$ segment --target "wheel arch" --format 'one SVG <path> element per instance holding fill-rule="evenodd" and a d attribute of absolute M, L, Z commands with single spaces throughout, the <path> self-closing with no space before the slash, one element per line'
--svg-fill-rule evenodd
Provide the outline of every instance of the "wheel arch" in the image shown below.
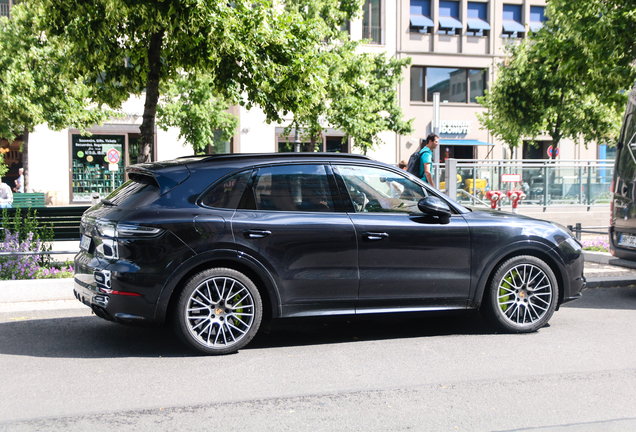
<path fill-rule="evenodd" d="M 478 282 L 476 292 L 471 307 L 478 309 L 481 307 L 487 287 L 491 284 L 497 269 L 506 261 L 516 256 L 526 255 L 535 257 L 545 262 L 551 269 L 555 276 L 558 286 L 558 297 L 557 308 L 563 302 L 565 287 L 565 282 L 563 276 L 564 271 L 563 264 L 560 259 L 556 256 L 552 250 L 542 247 L 538 247 L 539 244 L 530 246 L 522 246 L 506 251 L 495 259 L 484 269 Z"/>
<path fill-rule="evenodd" d="M 256 286 L 262 298 L 263 304 L 263 318 L 267 320 L 280 317 L 281 313 L 280 297 L 274 280 L 268 271 L 259 263 L 247 255 L 233 251 L 217 251 L 212 254 L 200 254 L 185 262 L 171 276 L 163 289 L 156 307 L 155 320 L 164 323 L 170 316 L 169 311 L 173 310 L 185 285 L 190 278 L 201 271 L 212 268 L 229 268 L 245 274 Z"/>

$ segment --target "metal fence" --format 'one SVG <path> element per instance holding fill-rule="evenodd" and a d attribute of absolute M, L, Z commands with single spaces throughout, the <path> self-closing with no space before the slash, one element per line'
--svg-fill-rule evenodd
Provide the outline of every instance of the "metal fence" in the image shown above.
<path fill-rule="evenodd" d="M 486 193 L 490 190 L 499 190 L 505 193 L 510 189 L 522 190 L 527 196 L 519 205 L 536 205 L 546 207 L 552 205 L 574 204 L 590 206 L 600 204 L 608 204 L 611 198 L 610 189 L 613 173 L 614 160 L 544 160 L 462 160 L 448 159 L 445 164 L 436 165 L 434 169 L 441 190 L 446 190 L 447 172 L 452 171 L 456 181 L 450 180 L 449 187 L 455 183 L 456 192 L 447 191 L 448 195 L 459 202 L 474 205 L 478 205 L 486 201 Z M 521 181 L 510 182 L 503 181 L 502 178 L 515 177 Z M 504 174 L 514 174 L 517 176 L 504 176 Z"/>

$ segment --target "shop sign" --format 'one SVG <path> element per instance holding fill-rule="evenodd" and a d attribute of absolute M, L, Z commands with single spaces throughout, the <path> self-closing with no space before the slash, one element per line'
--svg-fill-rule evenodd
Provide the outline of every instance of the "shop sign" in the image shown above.
<path fill-rule="evenodd" d="M 521 182 L 521 174 L 502 174 L 501 177 L 501 182 L 508 182 L 512 183 Z"/>
<path fill-rule="evenodd" d="M 472 129 L 472 120 L 441 120 L 440 134 L 469 134 Z"/>
<path fill-rule="evenodd" d="M 74 133 L 71 137 L 72 159 L 72 201 L 91 201 L 92 193 L 99 193 L 101 197 L 107 195 L 122 184 L 124 179 L 123 173 L 118 166 L 125 143 L 126 135 L 99 135 L 95 134 L 89 137 Z"/>

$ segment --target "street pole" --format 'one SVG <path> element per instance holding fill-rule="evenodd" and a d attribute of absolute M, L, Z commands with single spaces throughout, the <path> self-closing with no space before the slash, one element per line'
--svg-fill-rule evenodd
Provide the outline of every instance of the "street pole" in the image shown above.
<path fill-rule="evenodd" d="M 300 152 L 301 150 L 300 145 L 301 143 L 299 137 L 298 129 L 296 129 L 295 132 L 294 148 L 294 152 Z"/>
<path fill-rule="evenodd" d="M 432 132 L 438 136 L 440 135 L 440 93 L 436 91 L 433 95 L 433 106 L 434 110 L 433 115 Z M 440 159 L 440 150 L 439 145 L 434 151 L 434 165 L 436 168 L 434 171 L 434 186 L 439 190 L 440 177 L 439 173 L 440 169 L 439 165 Z"/>

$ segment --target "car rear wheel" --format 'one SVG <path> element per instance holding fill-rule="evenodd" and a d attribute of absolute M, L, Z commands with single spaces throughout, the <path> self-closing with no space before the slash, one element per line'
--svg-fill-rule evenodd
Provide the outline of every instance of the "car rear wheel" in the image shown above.
<path fill-rule="evenodd" d="M 518 256 L 508 260 L 499 266 L 495 273 L 482 305 L 482 310 L 491 323 L 504 331 L 521 333 L 536 331 L 547 323 L 553 314 L 558 300 L 558 285 L 552 269 L 542 260 L 533 256 Z"/>
<path fill-rule="evenodd" d="M 259 328 L 262 316 L 262 303 L 260 295 L 254 283 L 245 275 L 235 270 L 226 268 L 214 268 L 198 273 L 188 281 L 178 301 L 174 323 L 176 333 L 186 344 L 197 350 L 207 354 L 227 354 L 238 350 L 250 342 Z"/>

